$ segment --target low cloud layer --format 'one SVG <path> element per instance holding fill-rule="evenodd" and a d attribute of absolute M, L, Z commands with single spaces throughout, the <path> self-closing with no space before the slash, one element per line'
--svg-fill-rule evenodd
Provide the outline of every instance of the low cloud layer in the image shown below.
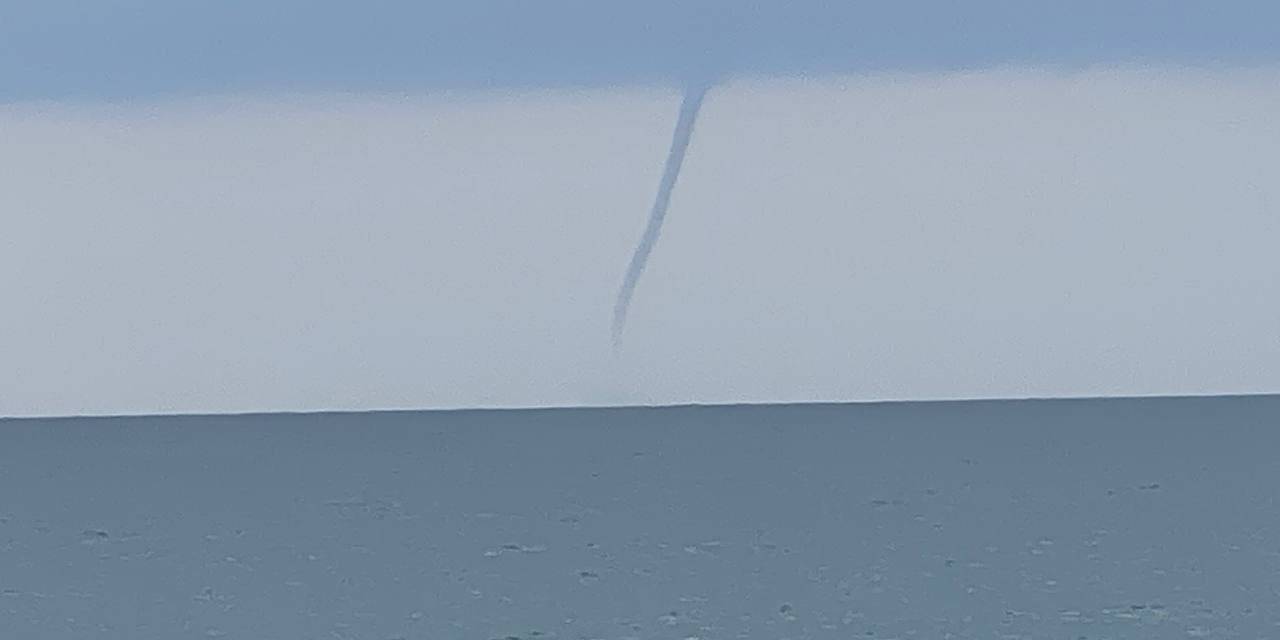
<path fill-rule="evenodd" d="M 628 90 L 404 97 L 369 95 L 256 96 L 85 107 L 39 104 L 0 106 L 0 206 L 5 212 L 0 240 L 0 415 L 22 415 L 696 402 L 734 402 L 1280 391 L 1280 264 L 1271 254 L 1280 230 L 1280 72 L 1169 70 L 1026 71 L 733 82 L 708 97 L 660 245 L 634 301 L 623 356 L 609 355 L 613 296 L 648 211 L 679 97 L 675 92 Z"/>
<path fill-rule="evenodd" d="M 1280 61 L 1280 44 L 1273 25 L 1280 21 L 1280 6 L 1269 0 L 1170 0 L 1122 3 L 1106 0 L 1055 3 L 1000 0 L 859 2 L 820 0 L 650 0 L 634 3 L 553 0 L 379 1 L 375 9 L 360 3 L 301 0 L 274 0 L 268 6 L 254 0 L 107 0 L 89 3 L 74 0 L 7 3 L 0 32 L 0 103 L 32 99 L 119 100 L 278 88 L 313 91 L 433 91 L 445 89 L 632 85 L 728 74 L 773 75 L 962 70 L 1004 65 L 1085 65 L 1130 61 L 1158 64 L 1238 65 Z"/>

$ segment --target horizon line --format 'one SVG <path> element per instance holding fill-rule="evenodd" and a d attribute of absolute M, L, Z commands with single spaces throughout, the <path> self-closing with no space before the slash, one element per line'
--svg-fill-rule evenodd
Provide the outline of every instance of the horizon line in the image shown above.
<path fill-rule="evenodd" d="M 1251 400 L 1280 399 L 1280 391 L 1272 392 L 1251 392 L 1172 394 L 1144 394 L 1101 396 L 1080 395 L 997 397 L 967 397 L 908 399 L 778 401 L 710 402 L 611 404 L 422 407 L 394 407 L 363 409 L 273 410 L 257 410 L 214 412 L 188 411 L 184 412 L 22 415 L 0 415 L 0 424 L 31 421 L 86 421 L 132 419 L 252 418 L 267 417 L 376 416 L 406 414 L 521 413 L 577 412 L 585 411 L 665 411 L 748 408 L 781 408 L 892 407 L 912 405 L 958 405 L 1104 402 L 1219 400 Z"/>

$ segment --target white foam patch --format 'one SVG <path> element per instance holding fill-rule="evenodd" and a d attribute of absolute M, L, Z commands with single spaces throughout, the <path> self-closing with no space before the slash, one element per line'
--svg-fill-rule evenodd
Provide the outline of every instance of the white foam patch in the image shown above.
<path fill-rule="evenodd" d="M 696 402 L 738 402 L 1280 391 L 1280 264 L 1271 253 L 1280 232 L 1280 71 L 1127 70 L 1068 73 L 1025 71 L 735 82 L 710 94 L 660 242 L 632 307 L 626 348 L 617 362 L 609 353 L 612 298 L 645 219 L 680 97 L 673 90 L 431 96 L 258 96 L 103 106 L 34 104 L 0 107 L 0 196 L 4 212 L 0 237 L 0 415 L 27 415 Z"/>

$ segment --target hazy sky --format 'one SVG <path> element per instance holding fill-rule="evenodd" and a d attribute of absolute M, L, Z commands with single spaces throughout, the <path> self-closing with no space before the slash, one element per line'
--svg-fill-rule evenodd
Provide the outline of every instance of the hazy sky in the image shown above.
<path fill-rule="evenodd" d="M 1075 3 L 1070 11 L 984 1 L 959 9 L 919 4 L 751 4 L 704 2 L 686 22 L 674 1 L 605 8 L 593 3 L 478 3 L 466 9 L 386 3 L 358 15 L 326 5 L 118 2 L 81 9 L 64 2 L 11 9 L 0 28 L 0 354 L 0 415 L 1026 396 L 1280 391 L 1280 262 L 1271 256 L 1280 227 L 1280 44 L 1266 37 L 1270 3 Z M 614 295 L 652 199 L 679 100 L 673 80 L 710 69 L 730 74 L 709 96 L 660 243 L 637 293 L 621 358 L 610 355 L 609 324 Z"/>

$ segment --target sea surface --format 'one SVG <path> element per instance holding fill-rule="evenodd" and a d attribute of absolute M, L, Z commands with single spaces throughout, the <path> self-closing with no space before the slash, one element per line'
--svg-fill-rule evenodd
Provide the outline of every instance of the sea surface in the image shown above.
<path fill-rule="evenodd" d="M 30 639 L 164 639 L 197 638 L 415 639 L 1028 638 L 1277 638 L 1280 628 L 1280 396 L 967 402 L 0 420 L 0 637 Z"/>

